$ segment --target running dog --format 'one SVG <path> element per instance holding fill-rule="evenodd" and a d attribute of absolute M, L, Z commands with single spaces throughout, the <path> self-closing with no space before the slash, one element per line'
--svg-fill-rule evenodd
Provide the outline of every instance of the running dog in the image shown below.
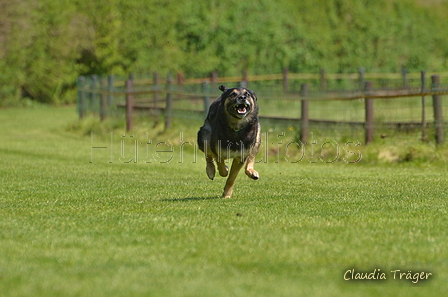
<path fill-rule="evenodd" d="M 224 198 L 231 198 L 236 178 L 240 170 L 245 165 L 245 172 L 247 176 L 255 180 L 259 179 L 259 174 L 254 168 L 254 162 L 261 143 L 260 138 L 260 126 L 258 116 L 258 111 L 257 98 L 254 92 L 245 88 L 228 88 L 223 85 L 218 87 L 223 93 L 210 105 L 208 114 L 203 125 L 198 132 L 198 143 L 200 150 L 204 152 L 206 159 L 206 172 L 209 178 L 213 180 L 215 176 L 215 166 L 214 162 L 216 162 L 219 173 L 222 177 L 228 176 L 222 196 Z M 225 159 L 233 159 L 230 171 L 225 164 Z"/>

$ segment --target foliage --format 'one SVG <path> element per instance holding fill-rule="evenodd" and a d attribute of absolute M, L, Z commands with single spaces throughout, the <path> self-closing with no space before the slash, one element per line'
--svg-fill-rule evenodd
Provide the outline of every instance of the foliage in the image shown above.
<path fill-rule="evenodd" d="M 61 1 L 0 0 L 0 104 L 13 103 L 25 96 L 39 101 L 55 103 L 72 102 L 76 77 L 80 75 L 99 74 L 115 74 L 181 71 L 190 76 L 204 76 L 216 69 L 222 75 L 239 75 L 245 69 L 255 74 L 280 72 L 285 66 L 294 72 L 318 72 L 321 67 L 330 72 L 354 72 L 360 65 L 372 72 L 398 71 L 404 64 L 410 71 L 442 71 L 448 66 L 448 39 L 445 33 L 445 17 L 448 10 L 447 1 L 394 0 L 362 1 L 356 0 L 308 0 L 300 1 L 286 0 L 276 1 L 268 0 L 248 1 L 226 0 L 189 1 L 159 0 L 141 1 L 137 0 Z"/>

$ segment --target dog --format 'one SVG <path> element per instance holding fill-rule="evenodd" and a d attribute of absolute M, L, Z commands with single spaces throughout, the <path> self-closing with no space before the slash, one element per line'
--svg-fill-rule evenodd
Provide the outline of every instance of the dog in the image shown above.
<path fill-rule="evenodd" d="M 228 88 L 222 85 L 218 88 L 223 92 L 210 106 L 204 124 L 200 129 L 198 133 L 198 145 L 201 151 L 204 152 L 206 160 L 206 172 L 208 177 L 212 180 L 214 179 L 216 170 L 214 162 L 216 162 L 220 176 L 224 177 L 228 176 L 222 196 L 224 198 L 231 198 L 236 178 L 241 168 L 245 165 L 245 174 L 253 180 L 259 179 L 259 174 L 254 168 L 255 158 L 258 152 L 261 143 L 260 138 L 260 125 L 258 117 L 258 109 L 257 98 L 254 92 L 245 88 Z M 233 159 L 230 171 L 225 164 L 225 159 Z"/>

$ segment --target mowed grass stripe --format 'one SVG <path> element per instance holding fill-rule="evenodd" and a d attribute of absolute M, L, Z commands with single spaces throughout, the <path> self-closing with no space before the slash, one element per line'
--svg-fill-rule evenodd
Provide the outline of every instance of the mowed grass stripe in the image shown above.
<path fill-rule="evenodd" d="M 66 131 L 66 126 L 77 120 L 73 108 L 39 108 L 19 110 L 0 110 L 0 117 L 6 137 L 0 144 L 3 160 L 0 170 L 2 175 L 0 230 L 0 290 L 7 296 L 338 296 L 376 296 L 381 295 L 412 296 L 440 296 L 447 292 L 448 268 L 446 198 L 448 194 L 446 183 L 448 175 L 444 164 L 423 166 L 408 164 L 377 165 L 336 163 L 324 164 L 273 162 L 256 164 L 262 179 L 253 182 L 241 173 L 237 181 L 234 199 L 219 199 L 225 179 L 208 180 L 203 162 L 192 163 L 191 151 L 186 152 L 186 162 L 126 164 L 116 161 L 110 165 L 107 155 L 90 164 L 91 141 L 89 137 Z M 376 268 L 387 273 L 387 281 L 343 281 L 343 275 L 348 268 L 371 272 Z M 407 280 L 393 280 L 390 270 L 432 271 L 434 278 L 416 285 Z M 99 144 L 107 145 L 107 135 L 97 140 Z M 185 139 L 193 141 L 196 135 L 185 135 Z"/>

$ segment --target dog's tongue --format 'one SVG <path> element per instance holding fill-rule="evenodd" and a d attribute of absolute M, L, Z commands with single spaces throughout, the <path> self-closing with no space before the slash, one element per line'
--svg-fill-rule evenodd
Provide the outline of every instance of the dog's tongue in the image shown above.
<path fill-rule="evenodd" d="M 244 107 L 238 107 L 237 111 L 238 111 L 239 114 L 245 114 L 246 112 L 246 108 Z"/>

